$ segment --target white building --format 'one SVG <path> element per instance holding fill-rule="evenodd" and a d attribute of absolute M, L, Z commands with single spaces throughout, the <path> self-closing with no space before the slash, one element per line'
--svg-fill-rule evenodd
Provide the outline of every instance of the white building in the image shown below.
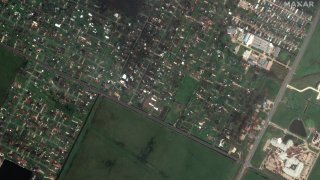
<path fill-rule="evenodd" d="M 287 155 L 287 149 L 288 149 L 293 146 L 293 141 L 291 140 L 287 140 L 289 141 L 285 144 L 283 143 L 281 138 L 275 139 L 276 138 L 272 139 L 270 143 L 281 150 L 281 152 L 279 155 L 279 159 L 281 159 L 283 163 L 284 161 L 284 166 L 282 169 L 284 173 L 294 178 L 298 178 L 301 174 L 303 170 L 304 166 L 304 164 L 295 157 L 294 156 L 289 158 Z"/>
<path fill-rule="evenodd" d="M 263 39 L 257 36 L 250 33 L 246 33 L 244 36 L 243 41 L 247 46 L 250 46 L 260 50 L 268 54 L 271 54 L 277 57 L 280 51 L 280 48 L 276 47 L 271 43 L 266 40 Z"/>

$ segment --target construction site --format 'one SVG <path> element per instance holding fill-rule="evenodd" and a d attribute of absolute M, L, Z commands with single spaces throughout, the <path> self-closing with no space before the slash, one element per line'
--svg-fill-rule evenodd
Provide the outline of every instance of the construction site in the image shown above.
<path fill-rule="evenodd" d="M 280 175 L 286 179 L 291 180 L 304 180 L 308 179 L 309 174 L 311 171 L 317 157 L 316 153 L 309 149 L 307 145 L 303 143 L 301 144 L 294 143 L 291 139 L 285 141 L 284 138 L 273 138 L 268 140 L 264 146 L 264 151 L 267 151 L 268 153 L 267 157 L 264 160 L 260 167 L 260 170 L 264 168 L 272 172 Z"/>

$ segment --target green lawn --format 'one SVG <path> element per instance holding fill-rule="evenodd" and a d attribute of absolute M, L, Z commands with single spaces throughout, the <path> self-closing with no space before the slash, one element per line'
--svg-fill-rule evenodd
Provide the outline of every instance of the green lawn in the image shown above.
<path fill-rule="evenodd" d="M 243 53 L 247 50 L 248 50 L 248 49 L 241 45 L 239 50 L 237 54 L 238 55 L 242 57 Z"/>
<path fill-rule="evenodd" d="M 154 123 L 135 113 L 107 100 L 103 100 L 98 109 L 79 149 L 75 156 L 69 169 L 65 169 L 67 175 L 61 179 L 71 180 L 75 179 L 80 180 L 112 179 L 117 180 L 140 180 L 173 179 L 193 180 L 194 179 L 214 179 L 232 180 L 235 176 L 239 167 L 235 162 L 184 137 Z"/>
<path fill-rule="evenodd" d="M 6 98 L 7 95 L 12 83 L 13 83 L 15 76 L 24 61 L 22 58 L 12 54 L 12 53 L 6 50 L 7 49 L 0 48 L 0 105 L 2 105 L 2 104 Z"/>
<path fill-rule="evenodd" d="M 277 59 L 281 62 L 285 64 L 287 64 L 290 59 L 292 61 L 295 60 L 291 57 L 294 55 L 290 54 L 291 53 L 284 49 L 283 49 L 282 48 Z"/>
<path fill-rule="evenodd" d="M 182 80 L 179 88 L 176 93 L 175 97 L 177 102 L 182 104 L 186 104 L 189 100 L 192 95 L 198 84 L 198 81 L 193 78 L 187 76 L 182 79 Z"/>

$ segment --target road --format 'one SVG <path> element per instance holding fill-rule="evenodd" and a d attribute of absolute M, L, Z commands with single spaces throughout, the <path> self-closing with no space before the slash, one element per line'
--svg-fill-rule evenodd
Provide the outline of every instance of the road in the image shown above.
<path fill-rule="evenodd" d="M 237 158 L 228 154 L 227 152 L 220 149 L 213 145 L 201 140 L 198 138 L 190 134 L 167 123 L 160 119 L 150 115 L 146 112 L 132 106 L 124 102 L 120 101 L 116 98 L 108 95 L 108 93 L 94 86 L 90 85 L 85 82 L 78 79 L 72 77 L 66 73 L 53 69 L 49 66 L 44 64 L 40 64 L 43 68 L 60 76 L 63 78 L 68 80 L 79 85 L 86 90 L 100 95 L 108 99 L 137 113 L 152 121 L 157 123 L 173 131 L 186 137 L 191 140 L 196 142 L 204 146 L 221 154 L 226 157 L 235 161 L 239 160 Z"/>
<path fill-rule="evenodd" d="M 308 144 L 306 140 L 295 134 L 291 132 L 287 129 L 283 128 L 276 124 L 272 122 L 270 122 L 269 125 L 274 127 L 275 128 L 280 130 L 284 132 L 284 134 L 288 134 L 300 140 L 306 142 L 304 143 Z"/>
<path fill-rule="evenodd" d="M 308 33 L 301 47 L 299 52 L 294 61 L 293 64 L 289 70 L 287 75 L 283 82 L 277 95 L 275 99 L 274 104 L 272 109 L 268 115 L 266 122 L 257 136 L 252 148 L 249 153 L 248 153 L 244 162 L 236 178 L 236 180 L 241 180 L 246 172 L 247 168 L 251 166 L 251 160 L 261 140 L 263 135 L 264 135 L 269 124 L 272 118 L 275 113 L 278 106 L 285 93 L 287 86 L 292 79 L 293 76 L 297 68 L 300 63 L 310 41 L 313 34 L 314 33 L 320 18 L 320 10 L 319 8 L 312 22 Z"/>
<path fill-rule="evenodd" d="M 171 125 L 156 117 L 150 115 L 146 112 L 141 110 L 126 103 L 118 100 L 117 98 L 110 96 L 107 92 L 89 84 L 88 83 L 73 77 L 67 72 L 63 72 L 55 69 L 48 65 L 38 60 L 33 59 L 18 51 L 17 51 L 11 47 L 7 46 L 3 44 L 0 44 L 0 46 L 1 46 L 9 50 L 18 55 L 26 58 L 27 60 L 32 61 L 37 63 L 41 66 L 46 70 L 57 75 L 58 75 L 63 78 L 80 86 L 85 90 L 95 93 L 110 100 L 135 112 L 138 113 L 146 118 L 171 130 L 186 137 L 187 138 L 200 144 L 210 149 L 215 151 L 228 158 L 237 162 L 239 162 L 237 157 L 231 156 L 231 155 L 219 148 L 188 133 Z"/>
<path fill-rule="evenodd" d="M 87 83 L 73 77 L 67 72 L 62 72 L 42 63 L 42 62 L 33 59 L 21 53 L 16 51 L 10 47 L 4 46 L 9 49 L 15 53 L 27 58 L 31 61 L 39 63 L 43 68 L 60 76 L 83 87 L 85 89 L 91 92 L 99 94 L 116 103 L 142 115 L 148 119 L 153 121 L 163 126 L 196 142 L 229 158 L 233 160 L 237 161 L 238 159 L 230 155 L 226 152 L 186 132 L 180 129 L 176 128 L 172 126 L 160 119 L 149 115 L 145 112 L 126 103 L 122 102 L 115 98 L 108 95 L 107 92 L 88 84 Z M 247 156 L 236 178 L 237 180 L 241 180 L 247 168 L 251 166 L 250 165 L 251 160 L 269 124 L 284 94 L 288 84 L 291 80 L 293 76 L 295 71 L 299 64 L 315 29 L 320 16 L 320 10 L 318 10 L 316 15 L 313 20 L 309 31 L 302 45 L 298 54 L 295 59 L 293 64 L 286 77 L 282 84 L 282 85 L 275 100 L 273 109 L 270 112 L 268 116 L 265 124 L 262 128 L 255 141 L 252 149 Z"/>

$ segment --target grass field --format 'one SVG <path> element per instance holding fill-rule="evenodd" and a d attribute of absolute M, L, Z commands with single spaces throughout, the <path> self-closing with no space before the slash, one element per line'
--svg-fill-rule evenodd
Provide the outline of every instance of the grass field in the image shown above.
<path fill-rule="evenodd" d="M 309 45 L 308 45 L 307 49 L 299 66 L 291 83 L 293 85 L 297 87 L 298 88 L 304 88 L 308 86 L 316 86 L 320 81 L 319 76 L 320 78 L 320 53 L 319 49 L 320 43 L 320 22 L 318 22 L 317 28 L 314 34 L 313 35 Z"/>
<path fill-rule="evenodd" d="M 24 62 L 22 58 L 19 57 L 14 55 L 10 52 L 5 49 L 1 48 L 0 49 L 0 64 L 1 62 L 0 69 L 0 104 L 1 106 L 6 97 L 10 87 L 14 80 L 16 74 L 23 63 Z"/>
<path fill-rule="evenodd" d="M 281 82 L 278 81 L 271 77 L 269 77 L 265 75 L 263 75 L 263 76 L 259 82 L 257 84 L 257 89 L 260 93 L 262 96 L 266 96 L 267 99 L 274 100 L 280 88 Z"/>
<path fill-rule="evenodd" d="M 259 173 L 252 169 L 249 169 L 243 179 L 244 180 L 269 180 L 269 178 Z"/>
<path fill-rule="evenodd" d="M 310 132 L 310 129 L 315 128 L 320 131 L 320 121 L 317 120 L 320 114 L 319 108 L 320 108 L 319 104 L 316 100 L 317 93 L 310 91 L 306 91 L 302 93 L 287 89 L 285 96 L 282 100 L 273 118 L 273 121 L 284 128 L 288 128 L 292 120 L 299 118 L 304 122 L 307 131 Z M 320 81 L 320 53 L 319 49 L 320 41 L 320 21 L 315 32 L 300 64 L 297 69 L 293 79 L 289 84 L 299 89 L 302 89 L 306 87 L 311 86 L 315 87 Z"/>
<path fill-rule="evenodd" d="M 103 100 L 98 108 L 91 125 L 85 135 L 83 141 L 80 145 L 75 156 L 69 169 L 65 169 L 67 175 L 61 179 L 71 180 L 75 179 L 80 180 L 110 179 L 119 180 L 124 180 L 128 179 L 133 180 L 178 179 L 182 179 L 186 180 L 190 179 L 212 179 L 212 178 L 228 180 L 233 179 L 237 172 L 239 166 L 233 161 L 186 138 L 156 124 L 129 110 L 125 109 L 121 106 L 107 100 Z"/>
<path fill-rule="evenodd" d="M 177 102 L 182 104 L 186 104 L 189 100 L 192 95 L 198 84 L 198 83 L 195 79 L 188 76 L 187 76 L 185 77 L 184 77 L 177 92 L 175 97 Z"/>
<path fill-rule="evenodd" d="M 311 180 L 319 180 L 320 174 L 320 160 L 319 157 L 311 172 L 308 179 Z"/>
<path fill-rule="evenodd" d="M 273 79 L 278 80 L 280 82 L 282 82 L 285 78 L 288 72 L 288 70 L 284 67 L 276 63 L 273 63 L 273 64 L 269 72 L 269 73 Z"/>
<path fill-rule="evenodd" d="M 282 48 L 277 59 L 281 62 L 285 64 L 287 64 L 289 60 L 293 61 L 293 57 L 291 56 L 294 56 L 290 54 L 287 50 L 283 49 Z"/>
<path fill-rule="evenodd" d="M 273 122 L 284 128 L 289 128 L 290 123 L 295 119 L 303 119 L 304 109 L 307 103 L 307 100 L 297 92 L 288 89 L 283 100 L 281 101 L 275 114 L 273 117 Z"/>
<path fill-rule="evenodd" d="M 166 117 L 165 121 L 169 123 L 170 124 L 174 124 L 177 120 L 179 117 L 179 113 L 180 113 L 174 105 L 173 108 L 171 108 Z"/>
<path fill-rule="evenodd" d="M 320 22 L 318 22 L 318 24 L 314 34 L 313 35 L 307 49 L 301 62 L 299 65 L 298 69 L 297 69 L 294 77 L 293 82 L 297 79 L 300 79 L 304 77 L 308 77 L 308 75 L 310 75 L 315 74 L 320 72 L 320 53 L 319 49 L 320 43 Z M 315 82 L 319 82 L 319 79 L 313 79 L 314 82 L 310 81 L 310 84 L 314 84 Z"/>

